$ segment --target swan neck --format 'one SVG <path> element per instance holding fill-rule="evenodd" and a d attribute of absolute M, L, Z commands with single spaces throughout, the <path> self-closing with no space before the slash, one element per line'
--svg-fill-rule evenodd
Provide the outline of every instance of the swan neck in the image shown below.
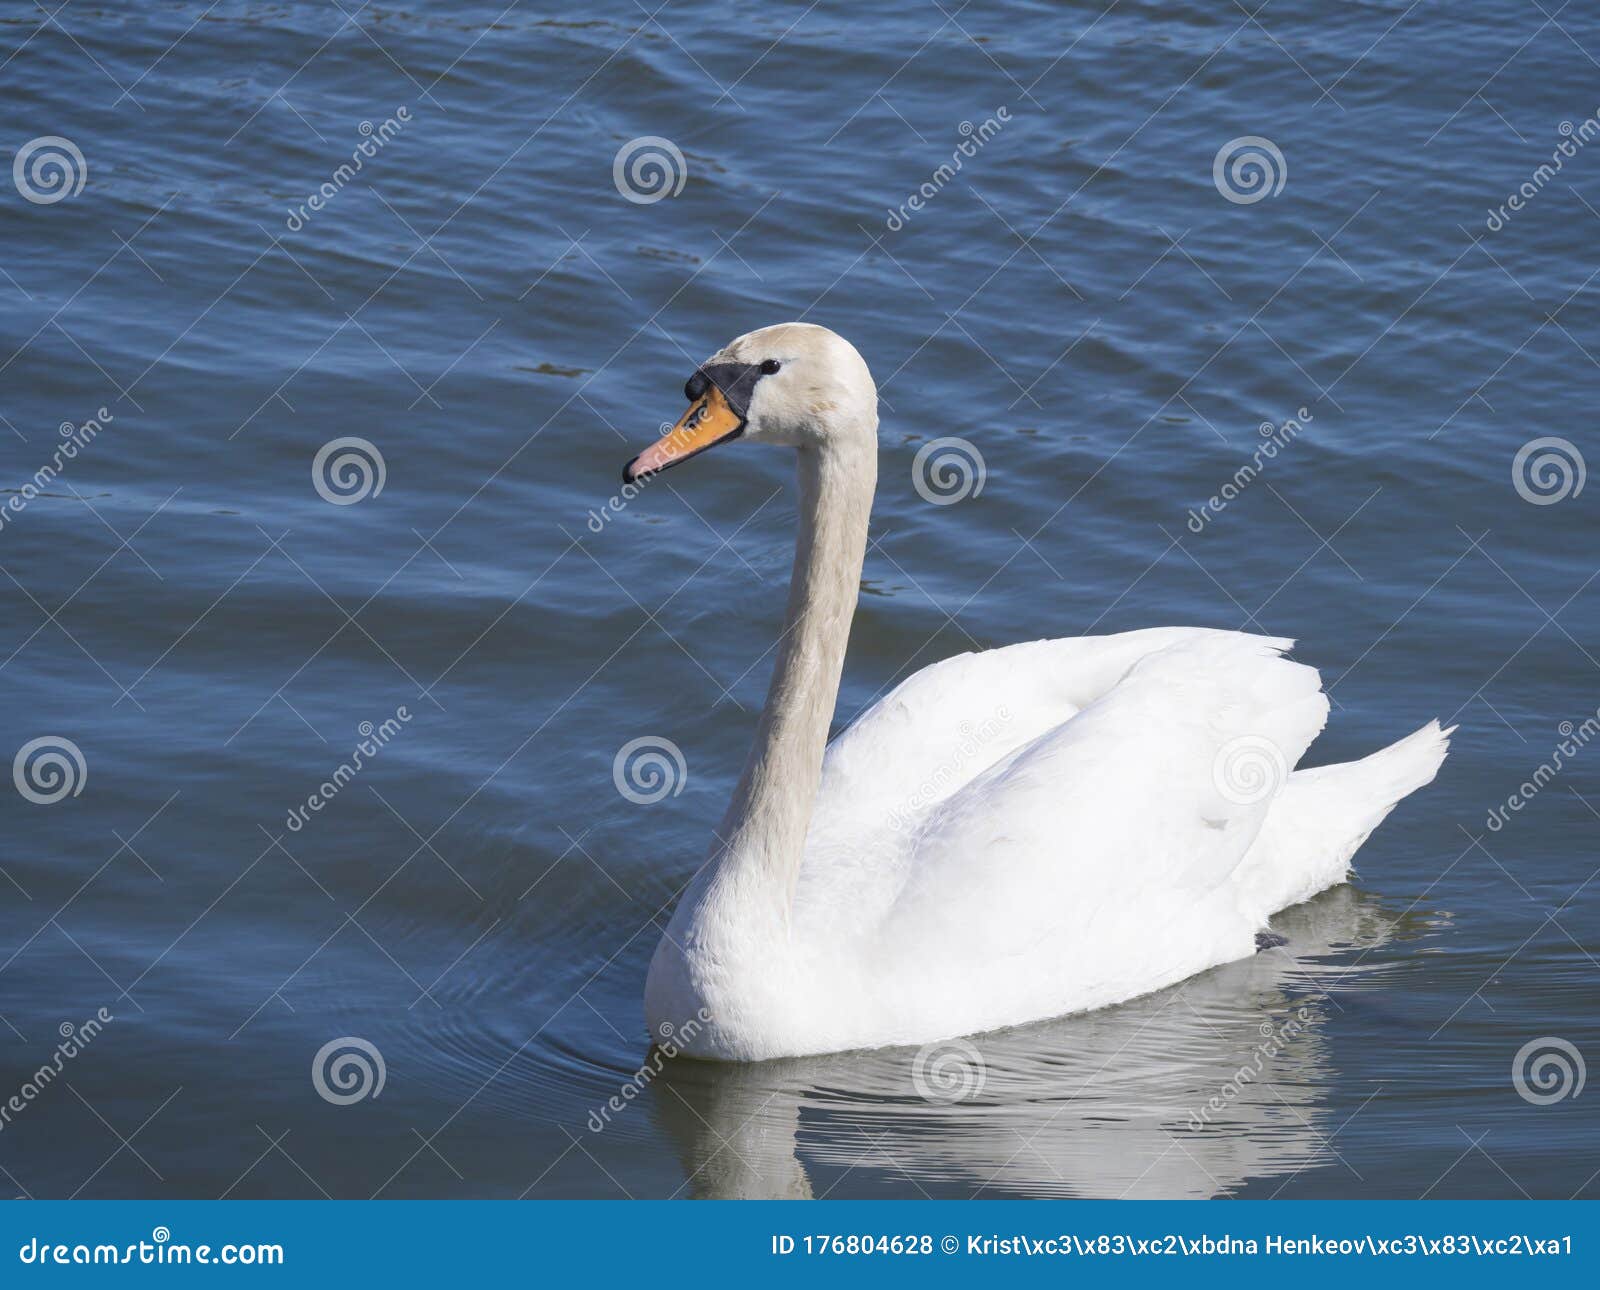
<path fill-rule="evenodd" d="M 843 442 L 798 450 L 799 531 L 783 629 L 777 646 L 774 671 L 752 750 L 719 834 L 725 862 L 739 878 L 749 877 L 777 914 L 786 921 L 820 779 L 822 761 L 838 691 L 864 560 L 871 503 L 876 477 L 876 454 L 864 443 Z"/>

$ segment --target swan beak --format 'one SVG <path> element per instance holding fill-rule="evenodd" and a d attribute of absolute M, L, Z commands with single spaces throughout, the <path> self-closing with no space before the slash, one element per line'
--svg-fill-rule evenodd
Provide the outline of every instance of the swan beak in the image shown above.
<path fill-rule="evenodd" d="M 623 472 L 623 483 L 632 483 L 682 462 L 726 440 L 736 437 L 745 428 L 745 420 L 730 404 L 724 392 L 714 383 L 708 383 L 705 391 L 689 408 L 669 432 L 626 465 Z"/>

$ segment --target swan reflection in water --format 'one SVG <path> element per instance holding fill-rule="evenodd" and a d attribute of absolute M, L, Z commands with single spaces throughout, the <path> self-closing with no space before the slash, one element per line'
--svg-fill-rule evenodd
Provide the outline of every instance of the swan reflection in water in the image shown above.
<path fill-rule="evenodd" d="M 886 1194 L 1194 1198 L 1228 1195 L 1250 1180 L 1284 1176 L 1335 1159 L 1322 1091 L 1333 1072 L 1321 1027 L 1352 976 L 1375 972 L 1358 957 L 1386 942 L 1395 924 L 1374 899 L 1342 885 L 1275 917 L 1274 926 L 1289 943 L 1196 976 L 1167 990 L 1105 1010 L 942 1044 L 740 1065 L 668 1060 L 653 1082 L 655 1112 L 677 1146 L 687 1178 L 680 1194 L 703 1197 L 790 1198 L 825 1196 L 846 1171 L 878 1174 Z"/>

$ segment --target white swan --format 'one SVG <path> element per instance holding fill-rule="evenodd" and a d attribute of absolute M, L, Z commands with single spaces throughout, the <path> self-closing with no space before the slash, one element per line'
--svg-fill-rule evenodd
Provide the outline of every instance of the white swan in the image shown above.
<path fill-rule="evenodd" d="M 1292 641 L 1210 629 L 1164 627 L 1108 636 L 1039 641 L 946 659 L 911 676 L 827 745 L 864 556 L 877 468 L 876 388 L 858 351 L 827 328 L 793 322 L 739 337 L 700 368 L 685 386 L 691 406 L 672 431 L 626 466 L 631 483 L 733 438 L 793 447 L 798 455 L 799 533 L 784 627 L 754 745 L 705 864 L 689 884 L 651 961 L 644 1002 L 652 1036 L 696 1057 L 742 1061 L 934 1041 L 1120 1002 L 1253 952 L 1269 915 L 1345 878 L 1350 857 L 1399 799 L 1434 778 L 1449 741 L 1437 721 L 1362 761 L 1292 772 L 1329 712 L 1316 670 L 1282 657 Z"/>

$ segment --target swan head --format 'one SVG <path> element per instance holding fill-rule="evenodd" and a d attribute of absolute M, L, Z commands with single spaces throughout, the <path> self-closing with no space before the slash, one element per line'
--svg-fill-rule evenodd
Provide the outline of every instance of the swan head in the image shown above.
<path fill-rule="evenodd" d="M 849 342 L 825 327 L 795 322 L 763 328 L 736 338 L 699 366 L 684 386 L 689 406 L 669 432 L 624 467 L 623 482 L 631 483 L 674 466 L 717 445 L 736 439 L 806 449 L 876 437 L 876 390 L 865 361 Z"/>

